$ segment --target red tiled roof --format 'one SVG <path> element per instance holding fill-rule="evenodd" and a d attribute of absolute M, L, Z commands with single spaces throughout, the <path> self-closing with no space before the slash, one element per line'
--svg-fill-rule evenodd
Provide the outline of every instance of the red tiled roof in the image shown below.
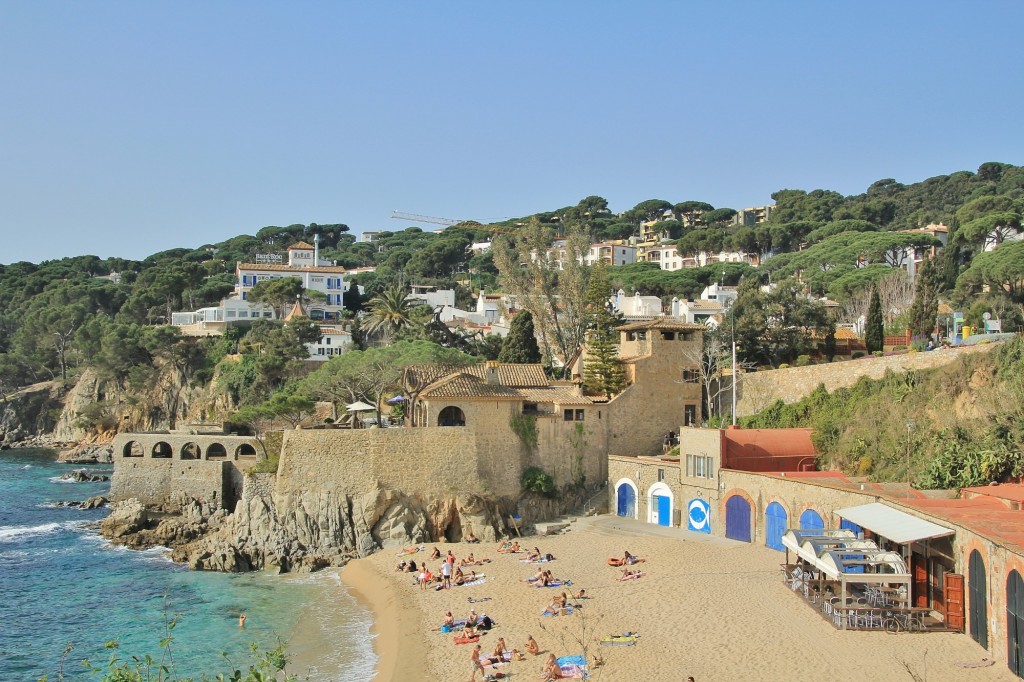
<path fill-rule="evenodd" d="M 654 329 L 658 330 L 677 331 L 686 331 L 707 330 L 706 325 L 679 322 L 668 320 L 655 319 L 647 321 L 639 321 L 614 328 L 618 331 L 641 331 Z"/>
<path fill-rule="evenodd" d="M 346 268 L 339 266 L 294 266 L 283 264 L 268 264 L 238 263 L 236 267 L 236 271 L 269 271 L 301 273 L 343 274 L 349 272 Z"/>
<path fill-rule="evenodd" d="M 315 246 L 303 241 L 299 241 L 286 248 L 288 250 L 315 250 Z"/>
<path fill-rule="evenodd" d="M 812 428 L 794 428 L 792 429 L 726 429 L 724 433 L 726 453 L 746 457 L 802 456 L 809 457 L 817 457 L 817 452 L 811 440 Z"/>

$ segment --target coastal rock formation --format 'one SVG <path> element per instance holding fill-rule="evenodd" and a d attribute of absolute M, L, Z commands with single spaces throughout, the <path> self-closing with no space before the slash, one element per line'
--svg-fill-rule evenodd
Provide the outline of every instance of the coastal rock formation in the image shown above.
<path fill-rule="evenodd" d="M 146 528 L 149 522 L 148 512 L 138 500 L 132 499 L 116 503 L 110 515 L 101 522 L 101 531 L 103 535 L 114 540 L 117 540 L 138 532 Z"/>
<path fill-rule="evenodd" d="M 0 403 L 0 444 L 9 445 L 29 442 L 34 446 L 44 447 L 50 441 L 43 436 L 54 428 L 54 419 L 53 415 L 60 404 L 62 390 L 59 382 L 43 382 L 25 388 L 4 398 Z"/>
<path fill-rule="evenodd" d="M 109 480 L 108 476 L 100 474 L 91 474 L 83 469 L 77 469 L 63 475 L 60 478 L 65 481 L 72 481 L 78 483 L 85 483 L 104 482 Z"/>
<path fill-rule="evenodd" d="M 58 461 L 75 464 L 85 464 L 112 463 L 113 459 L 112 447 L 108 444 L 84 444 L 61 452 L 58 456 Z"/>

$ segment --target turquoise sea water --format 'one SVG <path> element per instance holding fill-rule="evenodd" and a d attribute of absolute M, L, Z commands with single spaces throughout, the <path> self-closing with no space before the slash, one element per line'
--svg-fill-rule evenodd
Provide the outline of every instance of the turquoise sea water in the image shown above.
<path fill-rule="evenodd" d="M 167 617 L 178 617 L 171 651 L 178 676 L 222 673 L 247 662 L 250 641 L 271 648 L 300 632 L 304 641 L 291 643 L 310 657 L 309 679 L 321 682 L 372 680 L 375 661 L 368 633 L 371 618 L 340 585 L 335 571 L 297 577 L 256 574 L 231 575 L 190 571 L 167 560 L 164 550 L 134 551 L 112 546 L 91 527 L 110 511 L 54 507 L 57 500 L 79 500 L 108 491 L 109 483 L 65 483 L 59 477 L 73 468 L 56 462 L 52 451 L 16 450 L 0 453 L 0 681 L 33 681 L 45 674 L 55 681 L 65 645 L 75 644 L 63 665 L 65 680 L 93 679 L 80 664 L 83 657 L 103 665 L 111 652 L 104 647 L 106 640 L 120 640 L 120 656 L 162 656 L 159 644 Z M 111 474 L 110 464 L 88 467 L 89 472 Z M 238 628 L 238 615 L 247 613 L 246 628 Z"/>

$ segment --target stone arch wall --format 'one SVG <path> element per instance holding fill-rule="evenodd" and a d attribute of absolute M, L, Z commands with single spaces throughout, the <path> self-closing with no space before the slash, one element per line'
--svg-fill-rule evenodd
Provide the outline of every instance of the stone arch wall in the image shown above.
<path fill-rule="evenodd" d="M 670 487 L 665 483 L 661 481 L 657 481 L 649 486 L 646 494 L 647 512 L 647 519 L 649 523 L 654 523 L 654 519 L 655 509 L 653 503 L 653 497 L 658 494 L 669 499 L 670 516 L 668 525 L 673 526 L 672 520 L 676 507 L 676 499 L 674 494 Z"/>
<path fill-rule="evenodd" d="M 762 527 L 759 516 L 759 509 L 755 500 L 745 489 L 739 488 L 731 488 L 723 493 L 719 499 L 717 513 L 722 522 L 722 531 L 723 537 L 725 532 L 725 524 L 727 516 L 726 511 L 726 504 L 731 497 L 738 496 L 746 500 L 750 508 L 750 512 L 751 518 L 750 523 L 751 543 L 756 544 L 764 541 Z"/>

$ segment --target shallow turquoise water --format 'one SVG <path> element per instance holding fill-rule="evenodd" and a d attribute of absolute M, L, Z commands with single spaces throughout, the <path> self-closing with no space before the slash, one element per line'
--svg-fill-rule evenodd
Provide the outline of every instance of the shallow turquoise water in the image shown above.
<path fill-rule="evenodd" d="M 302 617 L 317 623 L 318 638 L 325 644 L 310 679 L 341 682 L 371 679 L 375 661 L 367 634 L 370 618 L 339 585 L 336 573 L 291 577 L 251 574 L 231 575 L 190 571 L 167 560 L 161 548 L 140 552 L 112 546 L 89 527 L 110 511 L 54 507 L 57 500 L 80 500 L 106 492 L 110 483 L 80 484 L 59 482 L 59 476 L 72 468 L 55 462 L 52 451 L 17 450 L 0 453 L 0 680 L 35 680 L 45 674 L 55 681 L 65 645 L 75 644 L 63 666 L 66 680 L 89 680 L 80 660 L 105 663 L 111 652 L 104 647 L 106 640 L 120 640 L 119 656 L 162 656 L 159 643 L 168 619 L 177 618 L 171 651 L 178 676 L 223 673 L 247 661 L 250 641 L 271 648 L 288 639 Z M 111 473 L 110 465 L 89 467 L 91 473 Z M 247 613 L 246 628 L 238 628 L 238 615 Z"/>

